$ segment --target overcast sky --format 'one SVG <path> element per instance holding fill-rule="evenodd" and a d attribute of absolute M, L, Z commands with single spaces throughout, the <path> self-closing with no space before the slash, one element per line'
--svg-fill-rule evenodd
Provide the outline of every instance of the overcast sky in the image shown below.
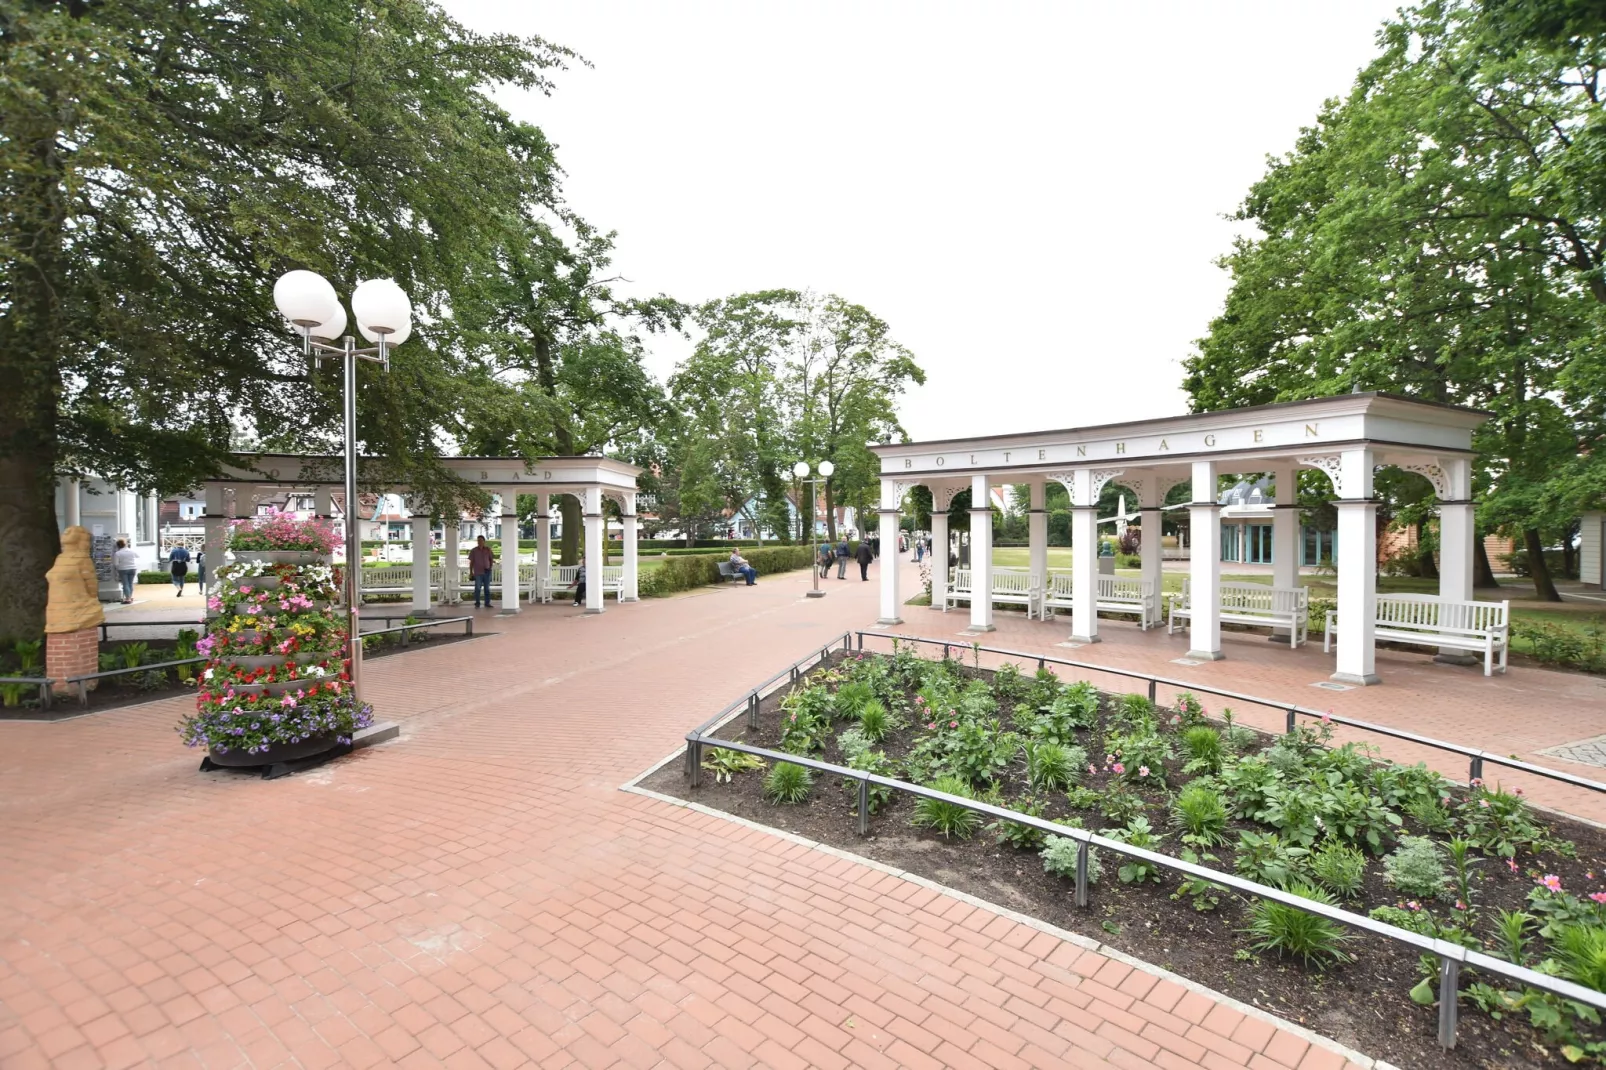
<path fill-rule="evenodd" d="M 1326 98 L 1344 93 L 1375 50 L 1374 32 L 1397 5 L 1391 0 L 1115 3 L 785 3 L 603 0 L 570 3 L 445 0 L 446 9 L 474 29 L 538 35 L 575 49 L 591 63 L 559 73 L 554 96 L 504 94 L 504 103 L 555 141 L 569 202 L 594 225 L 618 231 L 617 266 L 637 293 L 665 292 L 688 302 L 768 287 L 816 288 L 863 304 L 886 320 L 929 375 L 903 404 L 904 425 L 915 439 L 1067 427 L 1186 412 L 1180 363 L 1221 306 L 1228 278 L 1212 261 L 1229 248 L 1235 225 L 1224 219 L 1263 170 L 1266 154 L 1286 152 Z M 651 366 L 662 378 L 690 348 L 685 339 L 655 340 Z"/>

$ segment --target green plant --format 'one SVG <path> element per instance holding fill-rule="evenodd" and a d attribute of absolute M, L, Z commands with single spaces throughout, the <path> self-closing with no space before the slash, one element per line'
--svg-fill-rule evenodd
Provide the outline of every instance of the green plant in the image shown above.
<path fill-rule="evenodd" d="M 1112 785 L 1104 794 L 1098 804 L 1100 812 L 1112 825 L 1124 825 L 1145 811 L 1145 803 L 1141 797 L 1116 785 Z"/>
<path fill-rule="evenodd" d="M 1514 858 L 1520 848 L 1532 850 L 1546 842 L 1544 832 L 1533 821 L 1528 807 L 1518 794 L 1498 789 L 1490 790 L 1478 781 L 1473 781 L 1473 788 L 1458 810 L 1463 836 L 1485 854 Z"/>
<path fill-rule="evenodd" d="M 0 705 L 10 708 L 20 706 L 26 695 L 33 691 L 36 685 L 17 683 L 0 684 Z"/>
<path fill-rule="evenodd" d="M 145 642 L 130 642 L 125 644 L 115 652 L 122 662 L 121 668 L 137 668 L 149 659 L 149 644 Z"/>
<path fill-rule="evenodd" d="M 1309 856 L 1309 869 L 1312 876 L 1324 887 L 1338 897 L 1348 898 L 1356 895 L 1363 888 L 1365 872 L 1365 857 L 1359 849 L 1333 839 L 1328 839 Z"/>
<path fill-rule="evenodd" d="M 200 635 L 193 629 L 183 629 L 178 632 L 173 653 L 173 660 L 182 660 L 199 656 L 196 645 Z M 174 667 L 180 681 L 189 681 L 194 676 L 194 666 L 188 665 L 182 665 Z"/>
<path fill-rule="evenodd" d="M 1122 829 L 1108 830 L 1104 833 L 1107 838 L 1146 850 L 1157 851 L 1162 841 L 1145 817 L 1139 816 L 1134 818 Z M 1122 883 L 1142 883 L 1146 881 L 1160 882 L 1163 878 L 1161 868 L 1156 864 L 1146 860 L 1124 858 L 1118 870 L 1118 877 Z"/>
<path fill-rule="evenodd" d="M 970 839 L 981 825 L 981 816 L 974 810 L 961 804 L 922 796 L 916 803 L 912 824 L 916 827 L 929 828 L 942 834 L 945 838 Z M 940 777 L 928 786 L 946 794 L 968 799 L 974 796 L 969 784 L 958 776 L 949 775 Z"/>
<path fill-rule="evenodd" d="M 1146 727 L 1153 729 L 1156 719 L 1156 707 L 1145 695 L 1130 693 L 1119 696 L 1116 700 L 1112 717 L 1131 729 L 1140 730 Z"/>
<path fill-rule="evenodd" d="M 1225 723 L 1224 736 L 1224 741 L 1228 749 L 1235 753 L 1241 753 L 1257 741 L 1258 735 L 1253 729 L 1235 723 L 1233 713 L 1229 707 L 1223 707 L 1222 714 Z"/>
<path fill-rule="evenodd" d="M 1165 763 L 1175 755 L 1170 740 L 1151 730 L 1141 727 L 1129 733 L 1110 733 L 1106 735 L 1105 746 L 1111 757 L 1110 768 L 1115 775 L 1131 784 L 1163 787 L 1166 782 Z"/>
<path fill-rule="evenodd" d="M 866 748 L 855 755 L 847 762 L 848 768 L 890 778 L 896 777 L 898 771 L 896 762 L 883 752 Z M 867 786 L 867 802 L 870 813 L 876 813 L 891 801 L 895 793 L 893 788 L 871 782 Z M 843 788 L 857 793 L 860 782 L 853 779 L 843 779 Z"/>
<path fill-rule="evenodd" d="M 1051 705 L 1057 698 L 1063 688 L 1054 672 L 1045 666 L 1037 671 L 1033 676 L 1029 693 L 1025 702 L 1034 709 L 1040 709 Z"/>
<path fill-rule="evenodd" d="M 873 748 L 873 744 L 865 735 L 861 728 L 856 726 L 842 730 L 837 736 L 837 743 L 844 759 L 849 763 L 860 754 Z"/>
<path fill-rule="evenodd" d="M 1028 849 L 1035 850 L 1041 847 L 1047 834 L 1041 830 L 1018 822 L 1000 819 L 987 826 L 1000 844 L 1007 844 L 1017 849 Z M 1014 803 L 1010 808 L 1020 813 L 1034 817 L 1041 817 L 1043 812 L 1043 804 L 1035 799 L 1024 798 Z"/>
<path fill-rule="evenodd" d="M 1073 809 L 1090 809 L 1099 803 L 1103 797 L 1099 792 L 1086 787 L 1076 786 L 1066 791 L 1065 796 L 1067 805 Z"/>
<path fill-rule="evenodd" d="M 1221 896 L 1226 890 L 1223 885 L 1202 877 L 1184 875 L 1171 898 L 1175 900 L 1190 898 L 1196 911 L 1208 913 L 1219 906 Z M 1208 852 L 1201 854 L 1186 846 L 1179 851 L 1180 860 L 1193 864 L 1216 866 L 1220 861 L 1217 856 Z"/>
<path fill-rule="evenodd" d="M 1234 815 L 1262 822 L 1273 795 L 1281 785 L 1282 775 L 1264 757 L 1248 756 L 1224 764 L 1219 780 Z"/>
<path fill-rule="evenodd" d="M 17 640 L 13 647 L 19 661 L 19 675 L 28 676 L 43 668 L 43 660 L 42 653 L 44 645 L 44 640 Z"/>
<path fill-rule="evenodd" d="M 1050 836 L 1039 853 L 1045 872 L 1069 879 L 1075 879 L 1076 861 L 1079 850 L 1078 842 L 1068 837 Z M 1103 874 L 1103 866 L 1097 850 L 1089 848 L 1088 861 L 1088 883 L 1092 885 L 1098 883 Z"/>
<path fill-rule="evenodd" d="M 1471 869 L 1478 864 L 1478 860 L 1471 857 L 1472 843 L 1463 839 L 1455 838 L 1445 843 L 1445 849 L 1450 859 L 1451 875 L 1457 900 L 1457 907 L 1464 913 L 1471 913 L 1474 904 L 1471 876 Z"/>
<path fill-rule="evenodd" d="M 1251 949 L 1263 952 L 1270 951 L 1299 959 L 1308 966 L 1321 967 L 1348 959 L 1341 947 L 1352 938 L 1339 923 L 1293 906 L 1269 900 L 1257 900 L 1250 909 L 1250 922 L 1244 932 L 1252 938 Z M 1329 905 L 1333 903 L 1332 897 L 1323 890 L 1303 882 L 1295 882 L 1288 890 L 1299 897 Z"/>
<path fill-rule="evenodd" d="M 1561 928 L 1552 944 L 1564 977 L 1598 991 L 1606 991 L 1606 927 L 1588 924 L 1571 924 Z"/>
<path fill-rule="evenodd" d="M 1384 859 L 1385 882 L 1405 895 L 1429 899 L 1442 895 L 1448 883 L 1440 847 L 1427 837 L 1402 837 L 1396 850 Z"/>
<path fill-rule="evenodd" d="M 892 728 L 890 717 L 884 704 L 876 698 L 870 698 L 863 703 L 859 711 L 859 728 L 865 737 L 874 742 L 881 742 Z"/>
<path fill-rule="evenodd" d="M 1206 720 L 1204 707 L 1200 700 L 1190 692 L 1183 692 L 1178 695 L 1175 708 L 1178 722 L 1184 731 L 1193 727 L 1204 725 Z"/>
<path fill-rule="evenodd" d="M 853 720 L 860 719 L 865 706 L 876 698 L 874 690 L 868 682 L 855 680 L 841 685 L 834 694 L 832 704 L 834 715 L 839 719 Z"/>
<path fill-rule="evenodd" d="M 778 804 L 796 804 L 806 800 L 812 790 L 813 780 L 811 770 L 789 762 L 777 763 L 766 777 L 763 790 L 766 797 Z"/>
<path fill-rule="evenodd" d="M 1335 771 L 1327 771 L 1326 776 L 1330 786 L 1319 796 L 1318 807 L 1330 833 L 1350 842 L 1367 845 L 1375 854 L 1382 851 L 1385 837 L 1393 835 L 1402 822 L 1400 816 L 1388 809 L 1380 799 L 1363 791 L 1347 780 L 1333 781 L 1340 775 Z"/>
<path fill-rule="evenodd" d="M 767 764 L 761 757 L 725 748 L 713 748 L 703 759 L 700 766 L 714 774 L 716 783 L 732 782 L 735 773 L 763 769 Z"/>
<path fill-rule="evenodd" d="M 818 684 L 792 690 L 783 700 L 781 708 L 782 735 L 779 749 L 795 754 L 804 755 L 823 750 L 832 733 L 832 713 L 833 695 L 826 687 Z"/>
<path fill-rule="evenodd" d="M 989 719 L 945 719 L 940 718 L 927 726 L 929 733 L 918 742 L 907 757 L 907 764 L 919 777 L 953 775 L 972 785 L 994 781 L 1020 748 L 1020 738 L 1013 733 L 1000 731 L 998 721 Z"/>
<path fill-rule="evenodd" d="M 1209 725 L 1195 725 L 1184 730 L 1181 736 L 1182 748 L 1188 759 L 1184 767 L 1184 772 L 1192 774 L 1198 773 L 1212 776 L 1220 772 L 1224 758 L 1225 752 L 1221 734 Z"/>
<path fill-rule="evenodd" d="M 1034 737 L 1040 740 L 1068 745 L 1075 741 L 1077 730 L 1091 728 L 1097 721 L 1099 705 L 1098 693 L 1089 683 L 1082 681 L 1058 690 L 1050 703 L 1040 708 L 1030 730 Z"/>
<path fill-rule="evenodd" d="M 1018 667 L 1012 663 L 1005 663 L 995 671 L 992 682 L 992 687 L 996 700 L 1001 707 L 1009 707 L 1026 700 L 1033 688 L 1033 681 L 1022 673 Z"/>
<path fill-rule="evenodd" d="M 1045 741 L 1027 743 L 1024 747 L 1027 759 L 1028 780 L 1034 790 L 1053 790 L 1067 788 L 1078 780 L 1087 756 L 1083 748 Z"/>
<path fill-rule="evenodd" d="M 1238 874 L 1271 886 L 1286 887 L 1299 877 L 1309 852 L 1305 848 L 1288 846 L 1274 833 L 1261 833 L 1246 831 L 1240 833 L 1233 866 Z"/>
<path fill-rule="evenodd" d="M 1321 834 L 1318 820 L 1321 815 L 1315 794 L 1307 785 L 1286 783 L 1276 787 L 1270 792 L 1267 804 L 1260 817 L 1262 821 L 1276 828 L 1285 842 L 1309 848 Z"/>
<path fill-rule="evenodd" d="M 1451 828 L 1452 820 L 1449 812 L 1437 797 L 1418 797 L 1407 800 L 1403 806 L 1406 815 L 1426 832 L 1435 833 L 1442 833 Z"/>
<path fill-rule="evenodd" d="M 1225 805 L 1215 787 L 1206 781 L 1194 781 L 1182 789 L 1173 802 L 1172 811 L 1174 823 L 1198 844 L 1213 845 L 1223 842 L 1228 816 Z"/>
<path fill-rule="evenodd" d="M 1530 931 L 1536 923 L 1534 916 L 1525 912 L 1500 910 L 1497 916 L 1497 932 L 1500 954 L 1509 961 L 1518 964 L 1525 964 L 1530 936 Z"/>

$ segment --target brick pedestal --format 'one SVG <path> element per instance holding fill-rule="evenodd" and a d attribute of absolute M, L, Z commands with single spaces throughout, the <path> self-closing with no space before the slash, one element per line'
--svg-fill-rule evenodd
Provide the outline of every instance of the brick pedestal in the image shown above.
<path fill-rule="evenodd" d="M 46 635 L 46 675 L 56 681 L 53 687 L 56 693 L 64 693 L 73 689 L 62 681 L 66 678 L 98 671 L 99 628 L 87 628 L 75 632 L 51 634 Z M 93 689 L 98 681 L 88 681 L 88 688 Z"/>

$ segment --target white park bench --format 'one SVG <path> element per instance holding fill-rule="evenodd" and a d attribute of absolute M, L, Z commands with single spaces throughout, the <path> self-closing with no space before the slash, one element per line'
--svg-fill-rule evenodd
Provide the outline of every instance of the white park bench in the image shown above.
<path fill-rule="evenodd" d="M 533 562 L 520 562 L 518 588 L 522 598 L 550 602 L 554 591 L 566 589 L 573 585 L 579 565 L 552 565 L 550 573 L 550 581 L 544 592 L 536 592 L 537 565 Z M 412 593 L 413 565 L 407 564 L 378 568 L 364 568 L 361 574 L 361 589 L 363 593 Z M 622 594 L 624 569 L 622 565 L 604 565 L 602 592 L 618 597 Z M 437 597 L 441 596 L 445 582 L 445 565 L 433 565 L 430 570 L 430 587 Z M 472 575 L 465 563 L 457 569 L 459 594 L 473 591 Z M 491 588 L 497 598 L 501 598 L 502 564 L 496 560 L 491 569 Z"/>
<path fill-rule="evenodd" d="M 572 589 L 581 566 L 577 565 L 552 565 L 550 571 L 550 581 L 541 599 L 545 602 L 551 602 L 556 591 L 566 591 Z M 602 571 L 602 591 L 604 595 L 613 594 L 617 600 L 622 594 L 624 569 L 623 565 L 604 565 Z"/>
<path fill-rule="evenodd" d="M 1015 604 L 1026 606 L 1029 618 L 1035 614 L 1039 593 L 1035 578 L 1029 572 L 995 568 L 992 577 L 992 603 Z M 968 568 L 956 568 L 950 571 L 950 579 L 946 599 L 941 608 L 946 612 L 950 604 L 960 601 L 970 602 L 972 598 L 972 570 Z"/>
<path fill-rule="evenodd" d="M 1219 621 L 1226 623 L 1288 629 L 1290 647 L 1294 648 L 1307 640 L 1309 613 L 1308 589 L 1304 587 L 1283 588 L 1251 583 L 1221 582 L 1219 586 Z M 1181 598 L 1173 598 L 1167 629 L 1169 635 L 1178 627 L 1178 619 L 1191 620 L 1191 577 L 1184 577 Z"/>
<path fill-rule="evenodd" d="M 1153 581 L 1133 578 L 1100 575 L 1096 579 L 1095 611 L 1099 613 L 1130 614 L 1138 616 L 1141 630 L 1161 624 L 1162 618 Z M 1042 614 L 1046 620 L 1055 608 L 1073 609 L 1072 596 L 1072 574 L 1065 572 L 1051 572 L 1042 605 Z"/>
<path fill-rule="evenodd" d="M 1428 595 L 1390 594 L 1375 596 L 1374 635 L 1376 640 L 1434 647 L 1459 649 L 1484 654 L 1484 676 L 1492 676 L 1495 651 L 1499 652 L 1498 671 L 1506 673 L 1509 632 L 1509 602 L 1469 602 L 1444 600 Z M 1325 622 L 1324 654 L 1330 650 L 1332 638 L 1339 624 L 1336 610 L 1328 610 Z"/>

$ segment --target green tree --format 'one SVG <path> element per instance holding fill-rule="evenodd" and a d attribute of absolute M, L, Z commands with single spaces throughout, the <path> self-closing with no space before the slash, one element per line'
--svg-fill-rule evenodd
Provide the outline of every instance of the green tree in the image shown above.
<path fill-rule="evenodd" d="M 1188 363 L 1186 385 L 1198 410 L 1375 388 L 1484 408 L 1494 415 L 1478 433 L 1480 521 L 1519 532 L 1533 559 L 1535 588 L 1540 598 L 1558 598 L 1538 549 L 1565 530 L 1593 479 L 1577 475 L 1571 493 L 1555 493 L 1556 474 L 1606 463 L 1599 448 L 1601 368 L 1594 343 L 1606 307 L 1603 128 L 1597 85 L 1603 43 L 1599 33 L 1558 44 L 1489 47 L 1496 16 L 1465 0 L 1420 3 L 1383 27 L 1381 55 L 1362 72 L 1349 96 L 1328 104 L 1287 157 L 1273 160 L 1236 215 L 1261 231 L 1238 242 L 1223 262 L 1234 278 L 1225 309 Z M 1393 486 L 1397 516 L 1421 516 L 1428 496 L 1419 481 L 1401 481 Z M 1502 18 L 1529 6 L 1519 1 L 1496 6 Z"/>
<path fill-rule="evenodd" d="M 218 0 L 213 2 L 0 0 L 0 367 L 7 385 L 0 404 L 0 636 L 36 634 L 42 626 L 46 571 L 58 547 L 51 494 L 58 475 L 93 472 L 133 487 L 172 492 L 212 472 L 238 427 L 268 447 L 330 448 L 340 412 L 330 377 L 309 377 L 270 301 L 273 280 L 291 266 L 318 269 L 346 293 L 362 278 L 394 275 L 412 299 L 421 321 L 413 339 L 398 349 L 388 377 L 367 366 L 361 373 L 360 435 L 365 453 L 388 458 L 383 475 L 447 497 L 455 488 L 431 457 L 474 382 L 456 373 L 462 350 L 452 310 L 470 302 L 485 248 L 499 246 L 509 223 L 555 202 L 557 170 L 540 130 L 511 120 L 488 94 L 497 85 L 546 89 L 546 72 L 569 54 L 544 42 L 470 33 L 425 0 L 378 4 L 346 0 Z"/>

